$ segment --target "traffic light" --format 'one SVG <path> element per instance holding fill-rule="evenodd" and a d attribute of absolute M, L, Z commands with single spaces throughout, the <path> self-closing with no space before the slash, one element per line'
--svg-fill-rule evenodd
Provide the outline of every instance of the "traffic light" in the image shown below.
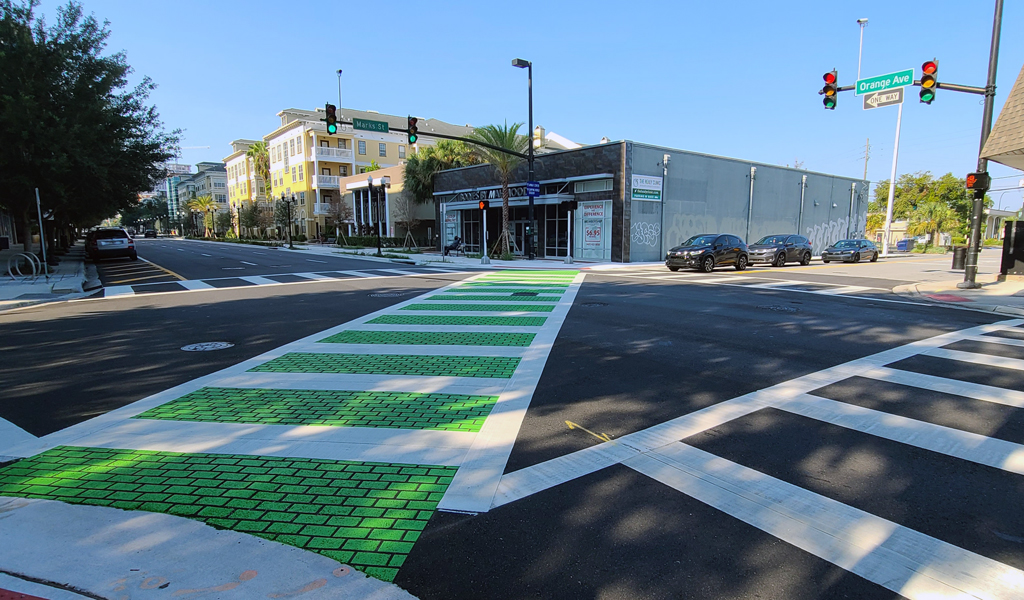
<path fill-rule="evenodd" d="M 332 104 L 328 103 L 325 105 L 327 133 L 332 135 L 336 133 L 338 129 L 337 124 L 336 107 Z"/>
<path fill-rule="evenodd" d="M 982 194 L 990 189 L 991 183 L 991 178 L 988 172 L 975 172 L 967 175 L 965 179 L 965 186 L 967 190 Z"/>
<path fill-rule="evenodd" d="M 834 110 L 836 106 L 838 92 L 837 73 L 836 69 L 822 75 L 825 83 L 820 93 L 824 95 L 823 104 L 825 109 L 830 110 Z"/>
<path fill-rule="evenodd" d="M 417 127 L 418 119 L 414 117 L 408 116 L 408 141 L 409 145 L 417 143 L 418 137 L 418 129 Z"/>
<path fill-rule="evenodd" d="M 485 200 L 481 200 L 480 202 L 479 200 L 479 206 L 480 210 L 484 210 L 488 208 L 489 208 L 489 201 Z"/>
<path fill-rule="evenodd" d="M 919 94 L 920 102 L 930 104 L 935 98 L 935 93 L 938 83 L 937 79 L 938 61 L 934 59 L 921 64 L 922 73 L 920 81 L 920 85 L 921 89 Z"/>

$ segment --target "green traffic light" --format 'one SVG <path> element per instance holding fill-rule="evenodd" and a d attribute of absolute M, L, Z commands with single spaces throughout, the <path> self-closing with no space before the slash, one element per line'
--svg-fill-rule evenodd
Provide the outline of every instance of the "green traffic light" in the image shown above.
<path fill-rule="evenodd" d="M 836 105 L 836 101 L 834 97 L 827 97 L 823 99 L 823 104 L 826 109 L 833 110 Z"/>
<path fill-rule="evenodd" d="M 408 137 L 408 141 L 410 144 L 414 144 L 418 141 L 418 136 L 414 134 L 410 134 Z"/>
<path fill-rule="evenodd" d="M 335 124 L 328 124 L 327 127 L 327 132 L 330 134 L 335 134 L 337 131 L 337 125 Z"/>
<path fill-rule="evenodd" d="M 920 93 L 920 102 L 930 104 L 934 100 L 935 96 L 934 91 L 927 89 L 923 89 Z"/>

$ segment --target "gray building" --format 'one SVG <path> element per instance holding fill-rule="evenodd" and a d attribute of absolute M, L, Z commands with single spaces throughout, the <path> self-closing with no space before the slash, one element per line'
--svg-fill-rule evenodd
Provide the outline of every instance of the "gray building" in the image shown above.
<path fill-rule="evenodd" d="M 632 142 L 624 140 L 536 156 L 535 161 L 536 180 L 540 183 L 540 196 L 535 199 L 535 218 L 537 222 L 537 255 L 541 257 L 564 257 L 568 251 L 577 259 L 594 261 L 639 262 L 663 260 L 666 250 L 699 233 L 731 233 L 750 243 L 767 234 L 798 233 L 811 239 L 816 254 L 838 239 L 863 235 L 868 202 L 867 181 Z M 482 199 L 491 202 L 486 214 L 488 247 L 498 238 L 501 226 L 501 185 L 491 165 L 478 165 L 437 173 L 434 193 L 444 241 L 460 236 L 471 252 L 479 251 L 483 218 L 479 203 Z M 524 251 L 528 201 L 526 191 L 527 165 L 523 162 L 510 180 L 510 229 L 518 255 Z"/>

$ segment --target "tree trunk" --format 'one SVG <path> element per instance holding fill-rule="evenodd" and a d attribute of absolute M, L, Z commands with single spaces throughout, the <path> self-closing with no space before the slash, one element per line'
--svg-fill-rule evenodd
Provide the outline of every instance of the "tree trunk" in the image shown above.
<path fill-rule="evenodd" d="M 503 240 L 502 247 L 503 255 L 507 255 L 510 253 L 509 242 L 509 199 L 508 176 L 502 177 L 502 230 L 501 239 Z"/>

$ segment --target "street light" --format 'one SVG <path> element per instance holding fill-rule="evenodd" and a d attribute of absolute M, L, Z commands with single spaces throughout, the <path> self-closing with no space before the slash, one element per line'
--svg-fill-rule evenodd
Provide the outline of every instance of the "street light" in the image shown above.
<path fill-rule="evenodd" d="M 288 246 L 288 248 L 294 250 L 291 237 L 291 225 L 292 221 L 291 212 L 291 203 L 295 201 L 294 195 L 292 195 L 291 199 L 286 199 L 284 192 L 281 193 L 281 201 L 285 204 L 286 208 L 287 221 L 286 228 L 286 235 Z"/>
<path fill-rule="evenodd" d="M 858 70 L 857 79 L 859 80 L 861 77 L 861 61 L 863 45 L 863 35 L 865 26 L 869 23 L 867 18 L 856 19 L 858 24 L 859 24 L 860 28 L 860 40 L 858 58 Z"/>
<path fill-rule="evenodd" d="M 519 68 L 524 68 L 528 69 L 528 96 L 529 100 L 528 125 L 528 135 L 529 139 L 528 154 L 528 187 L 534 179 L 534 155 L 532 89 L 532 62 L 522 59 L 517 58 L 512 61 L 512 66 Z M 533 237 L 534 233 L 534 197 L 532 193 L 528 192 L 528 209 L 529 235 L 526 236 L 526 250 L 529 260 L 533 260 L 534 256 Z"/>
<path fill-rule="evenodd" d="M 381 230 L 382 228 L 381 221 L 383 210 L 379 203 L 379 198 L 374 198 L 374 187 L 372 174 L 369 174 L 367 180 L 369 197 L 372 214 L 371 216 L 375 216 L 377 237 L 377 256 L 382 256 L 381 237 Z M 385 190 L 390 186 L 390 176 L 383 176 L 380 180 L 380 194 L 386 194 Z"/>

